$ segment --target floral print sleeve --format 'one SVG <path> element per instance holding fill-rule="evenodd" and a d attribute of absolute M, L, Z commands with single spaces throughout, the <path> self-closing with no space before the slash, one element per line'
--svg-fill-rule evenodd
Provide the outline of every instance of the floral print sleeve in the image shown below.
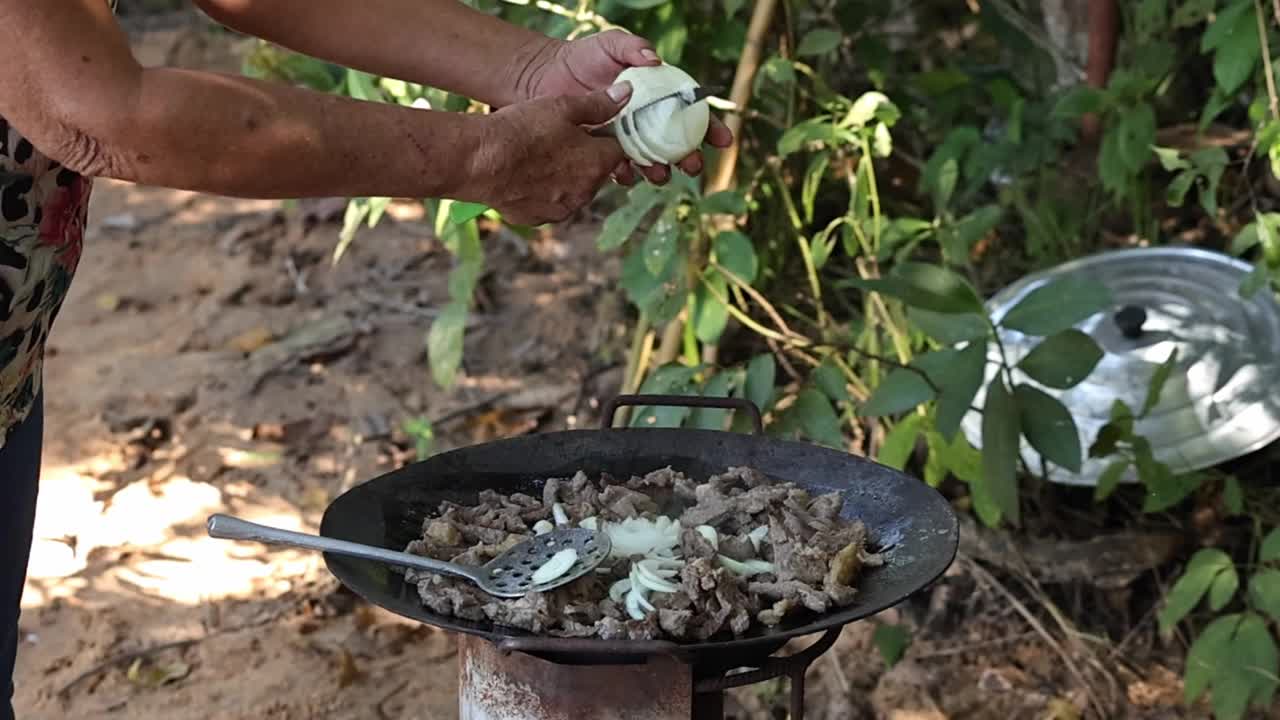
<path fill-rule="evenodd" d="M 41 388 L 45 341 L 64 300 L 80 258 L 92 179 L 79 175 L 40 153 L 20 132 L 0 116 L 0 447 L 11 428 L 27 416 Z M 113 10 L 118 0 L 106 0 Z"/>

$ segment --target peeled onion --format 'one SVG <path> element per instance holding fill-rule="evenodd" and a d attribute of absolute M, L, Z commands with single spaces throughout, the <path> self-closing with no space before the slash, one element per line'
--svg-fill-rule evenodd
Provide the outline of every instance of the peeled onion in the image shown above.
<path fill-rule="evenodd" d="M 700 147 L 705 136 L 710 120 L 710 111 L 705 101 L 688 105 L 680 98 L 672 98 L 644 107 L 649 103 L 677 92 L 696 88 L 699 84 L 681 69 L 665 63 L 658 66 L 631 67 L 618 74 L 617 82 L 628 81 L 632 87 L 632 96 L 616 122 L 618 126 L 616 134 L 624 151 L 634 163 L 646 167 L 656 163 L 676 163 Z M 631 132 L 624 132 L 620 126 L 622 116 L 627 117 Z"/>

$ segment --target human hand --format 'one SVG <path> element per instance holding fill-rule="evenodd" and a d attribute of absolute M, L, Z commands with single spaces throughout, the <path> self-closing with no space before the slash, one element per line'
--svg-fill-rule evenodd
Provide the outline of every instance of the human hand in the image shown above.
<path fill-rule="evenodd" d="M 562 96 L 579 95 L 606 87 L 625 69 L 632 66 L 652 66 L 661 64 L 660 58 L 646 39 L 620 30 L 611 30 L 567 42 L 550 42 L 525 74 L 525 87 L 529 97 Z M 706 137 L 707 143 L 720 148 L 728 147 L 733 141 L 732 132 L 712 113 Z M 670 178 L 670 168 L 662 163 L 639 169 L 650 182 L 663 185 Z M 688 176 L 701 173 L 703 162 L 701 151 L 696 150 L 676 164 Z M 614 177 L 620 184 L 631 185 L 636 181 L 633 165 L 624 159 L 614 171 Z"/>
<path fill-rule="evenodd" d="M 473 169 L 467 194 L 495 208 L 512 223 L 532 225 L 561 221 L 592 201 L 596 193 L 626 156 L 616 139 L 591 136 L 586 129 L 607 123 L 624 107 L 631 95 L 630 83 L 622 83 L 586 94 L 543 97 L 515 104 L 478 118 L 485 125 L 481 133 L 480 151 Z"/>

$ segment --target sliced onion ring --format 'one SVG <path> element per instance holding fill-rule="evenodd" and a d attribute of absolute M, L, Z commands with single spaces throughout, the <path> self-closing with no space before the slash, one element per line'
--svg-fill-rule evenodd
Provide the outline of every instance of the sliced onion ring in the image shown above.
<path fill-rule="evenodd" d="M 633 566 L 635 570 L 635 575 L 640 584 L 656 592 L 673 593 L 679 591 L 679 586 L 675 585 L 660 577 L 653 572 L 646 566 L 644 560 Z"/>

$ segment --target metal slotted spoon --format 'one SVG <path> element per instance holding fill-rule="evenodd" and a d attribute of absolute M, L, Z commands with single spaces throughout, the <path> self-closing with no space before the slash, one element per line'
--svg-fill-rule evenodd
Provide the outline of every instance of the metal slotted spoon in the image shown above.
<path fill-rule="evenodd" d="M 551 531 L 522 541 L 481 566 L 469 566 L 347 541 L 261 525 L 223 514 L 213 514 L 207 520 L 208 536 L 221 539 L 243 540 L 302 548 L 372 560 L 398 566 L 464 578 L 471 581 L 488 594 L 504 598 L 519 598 L 530 592 L 543 592 L 565 584 L 591 571 L 607 558 L 612 547 L 608 534 L 578 527 L 558 526 Z M 533 584 L 532 574 L 556 553 L 569 548 L 576 550 L 578 557 L 568 571 L 545 583 Z"/>

